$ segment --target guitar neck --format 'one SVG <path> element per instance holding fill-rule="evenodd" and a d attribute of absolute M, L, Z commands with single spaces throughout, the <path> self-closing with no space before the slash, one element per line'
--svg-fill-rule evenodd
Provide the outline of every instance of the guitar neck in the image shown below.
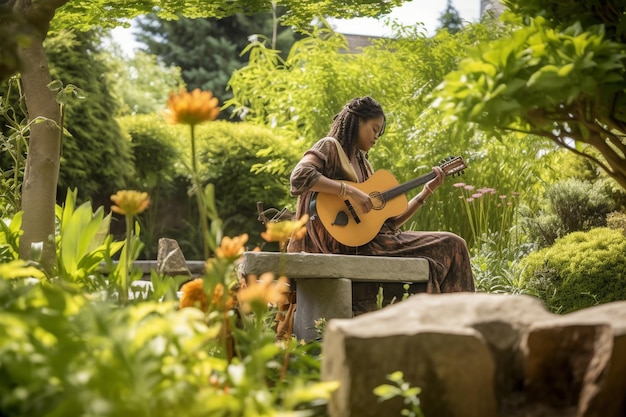
<path fill-rule="evenodd" d="M 404 194 L 410 190 L 424 184 L 433 179 L 437 177 L 436 172 L 432 171 L 429 173 L 414 179 L 408 181 L 390 189 L 381 193 L 384 200 L 388 201 L 389 200 L 400 195 Z"/>

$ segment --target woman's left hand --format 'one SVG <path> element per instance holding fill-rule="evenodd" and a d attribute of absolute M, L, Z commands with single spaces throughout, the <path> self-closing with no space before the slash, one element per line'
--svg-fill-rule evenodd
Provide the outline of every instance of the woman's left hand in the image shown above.
<path fill-rule="evenodd" d="M 432 168 L 434 172 L 435 172 L 437 176 L 426 184 L 427 188 L 433 191 L 438 187 L 443 184 L 446 175 L 445 174 L 441 167 L 437 166 Z"/>

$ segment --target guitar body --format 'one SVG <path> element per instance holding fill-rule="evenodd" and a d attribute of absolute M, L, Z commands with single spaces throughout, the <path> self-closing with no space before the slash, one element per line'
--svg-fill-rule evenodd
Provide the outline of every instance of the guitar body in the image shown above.
<path fill-rule="evenodd" d="M 371 241 L 378 233 L 386 220 L 404 213 L 408 207 L 408 202 L 406 196 L 402 194 L 386 201 L 380 198 L 380 193 L 398 185 L 398 180 L 387 170 L 377 170 L 369 179 L 362 183 L 346 182 L 369 195 L 374 205 L 373 209 L 366 214 L 346 196 L 342 197 L 326 193 L 319 193 L 316 198 L 315 209 L 320 220 L 329 233 L 339 242 L 345 245 L 354 247 L 363 245 Z"/>

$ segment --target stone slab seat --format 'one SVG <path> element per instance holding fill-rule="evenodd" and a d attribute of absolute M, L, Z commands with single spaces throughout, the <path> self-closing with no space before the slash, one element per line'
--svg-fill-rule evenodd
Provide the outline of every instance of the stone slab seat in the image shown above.
<path fill-rule="evenodd" d="M 266 272 L 272 272 L 278 276 L 283 275 L 294 281 L 297 289 L 296 295 L 297 309 L 294 320 L 294 334 L 298 339 L 311 340 L 317 336 L 314 327 L 314 321 L 321 318 L 328 320 L 336 318 L 352 318 L 352 282 L 397 283 L 424 283 L 429 281 L 429 269 L 428 260 L 421 258 L 410 258 L 375 256 L 301 253 L 255 252 L 244 252 L 239 269 L 241 276 L 260 275 Z"/>

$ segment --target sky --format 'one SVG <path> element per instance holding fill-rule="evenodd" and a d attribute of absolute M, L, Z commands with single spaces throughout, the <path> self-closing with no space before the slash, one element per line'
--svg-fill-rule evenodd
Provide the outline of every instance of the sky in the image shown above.
<path fill-rule="evenodd" d="M 412 0 L 395 9 L 388 15 L 377 19 L 371 18 L 359 18 L 343 20 L 333 19 L 329 19 L 329 22 L 336 31 L 345 34 L 352 34 L 376 36 L 384 36 L 392 34 L 390 28 L 385 25 L 385 22 L 390 19 L 407 26 L 413 25 L 419 22 L 424 24 L 427 33 L 433 34 L 435 30 L 440 24 L 439 19 L 447 6 L 447 0 Z M 452 0 L 452 5 L 459 13 L 462 19 L 471 22 L 475 22 L 479 20 L 480 14 L 480 0 Z"/>
<path fill-rule="evenodd" d="M 446 8 L 448 0 L 412 0 L 395 9 L 388 15 L 378 19 L 370 18 L 340 19 L 329 19 L 330 24 L 338 33 L 377 36 L 391 35 L 391 29 L 386 25 L 386 21 L 390 19 L 407 26 L 411 26 L 419 22 L 423 23 L 427 33 L 432 34 L 439 25 L 439 18 Z M 452 4 L 464 21 L 477 22 L 480 16 L 480 0 L 452 0 Z M 122 48 L 125 53 L 130 54 L 139 46 L 134 40 L 133 29 L 115 28 L 113 32 L 113 38 Z"/>

